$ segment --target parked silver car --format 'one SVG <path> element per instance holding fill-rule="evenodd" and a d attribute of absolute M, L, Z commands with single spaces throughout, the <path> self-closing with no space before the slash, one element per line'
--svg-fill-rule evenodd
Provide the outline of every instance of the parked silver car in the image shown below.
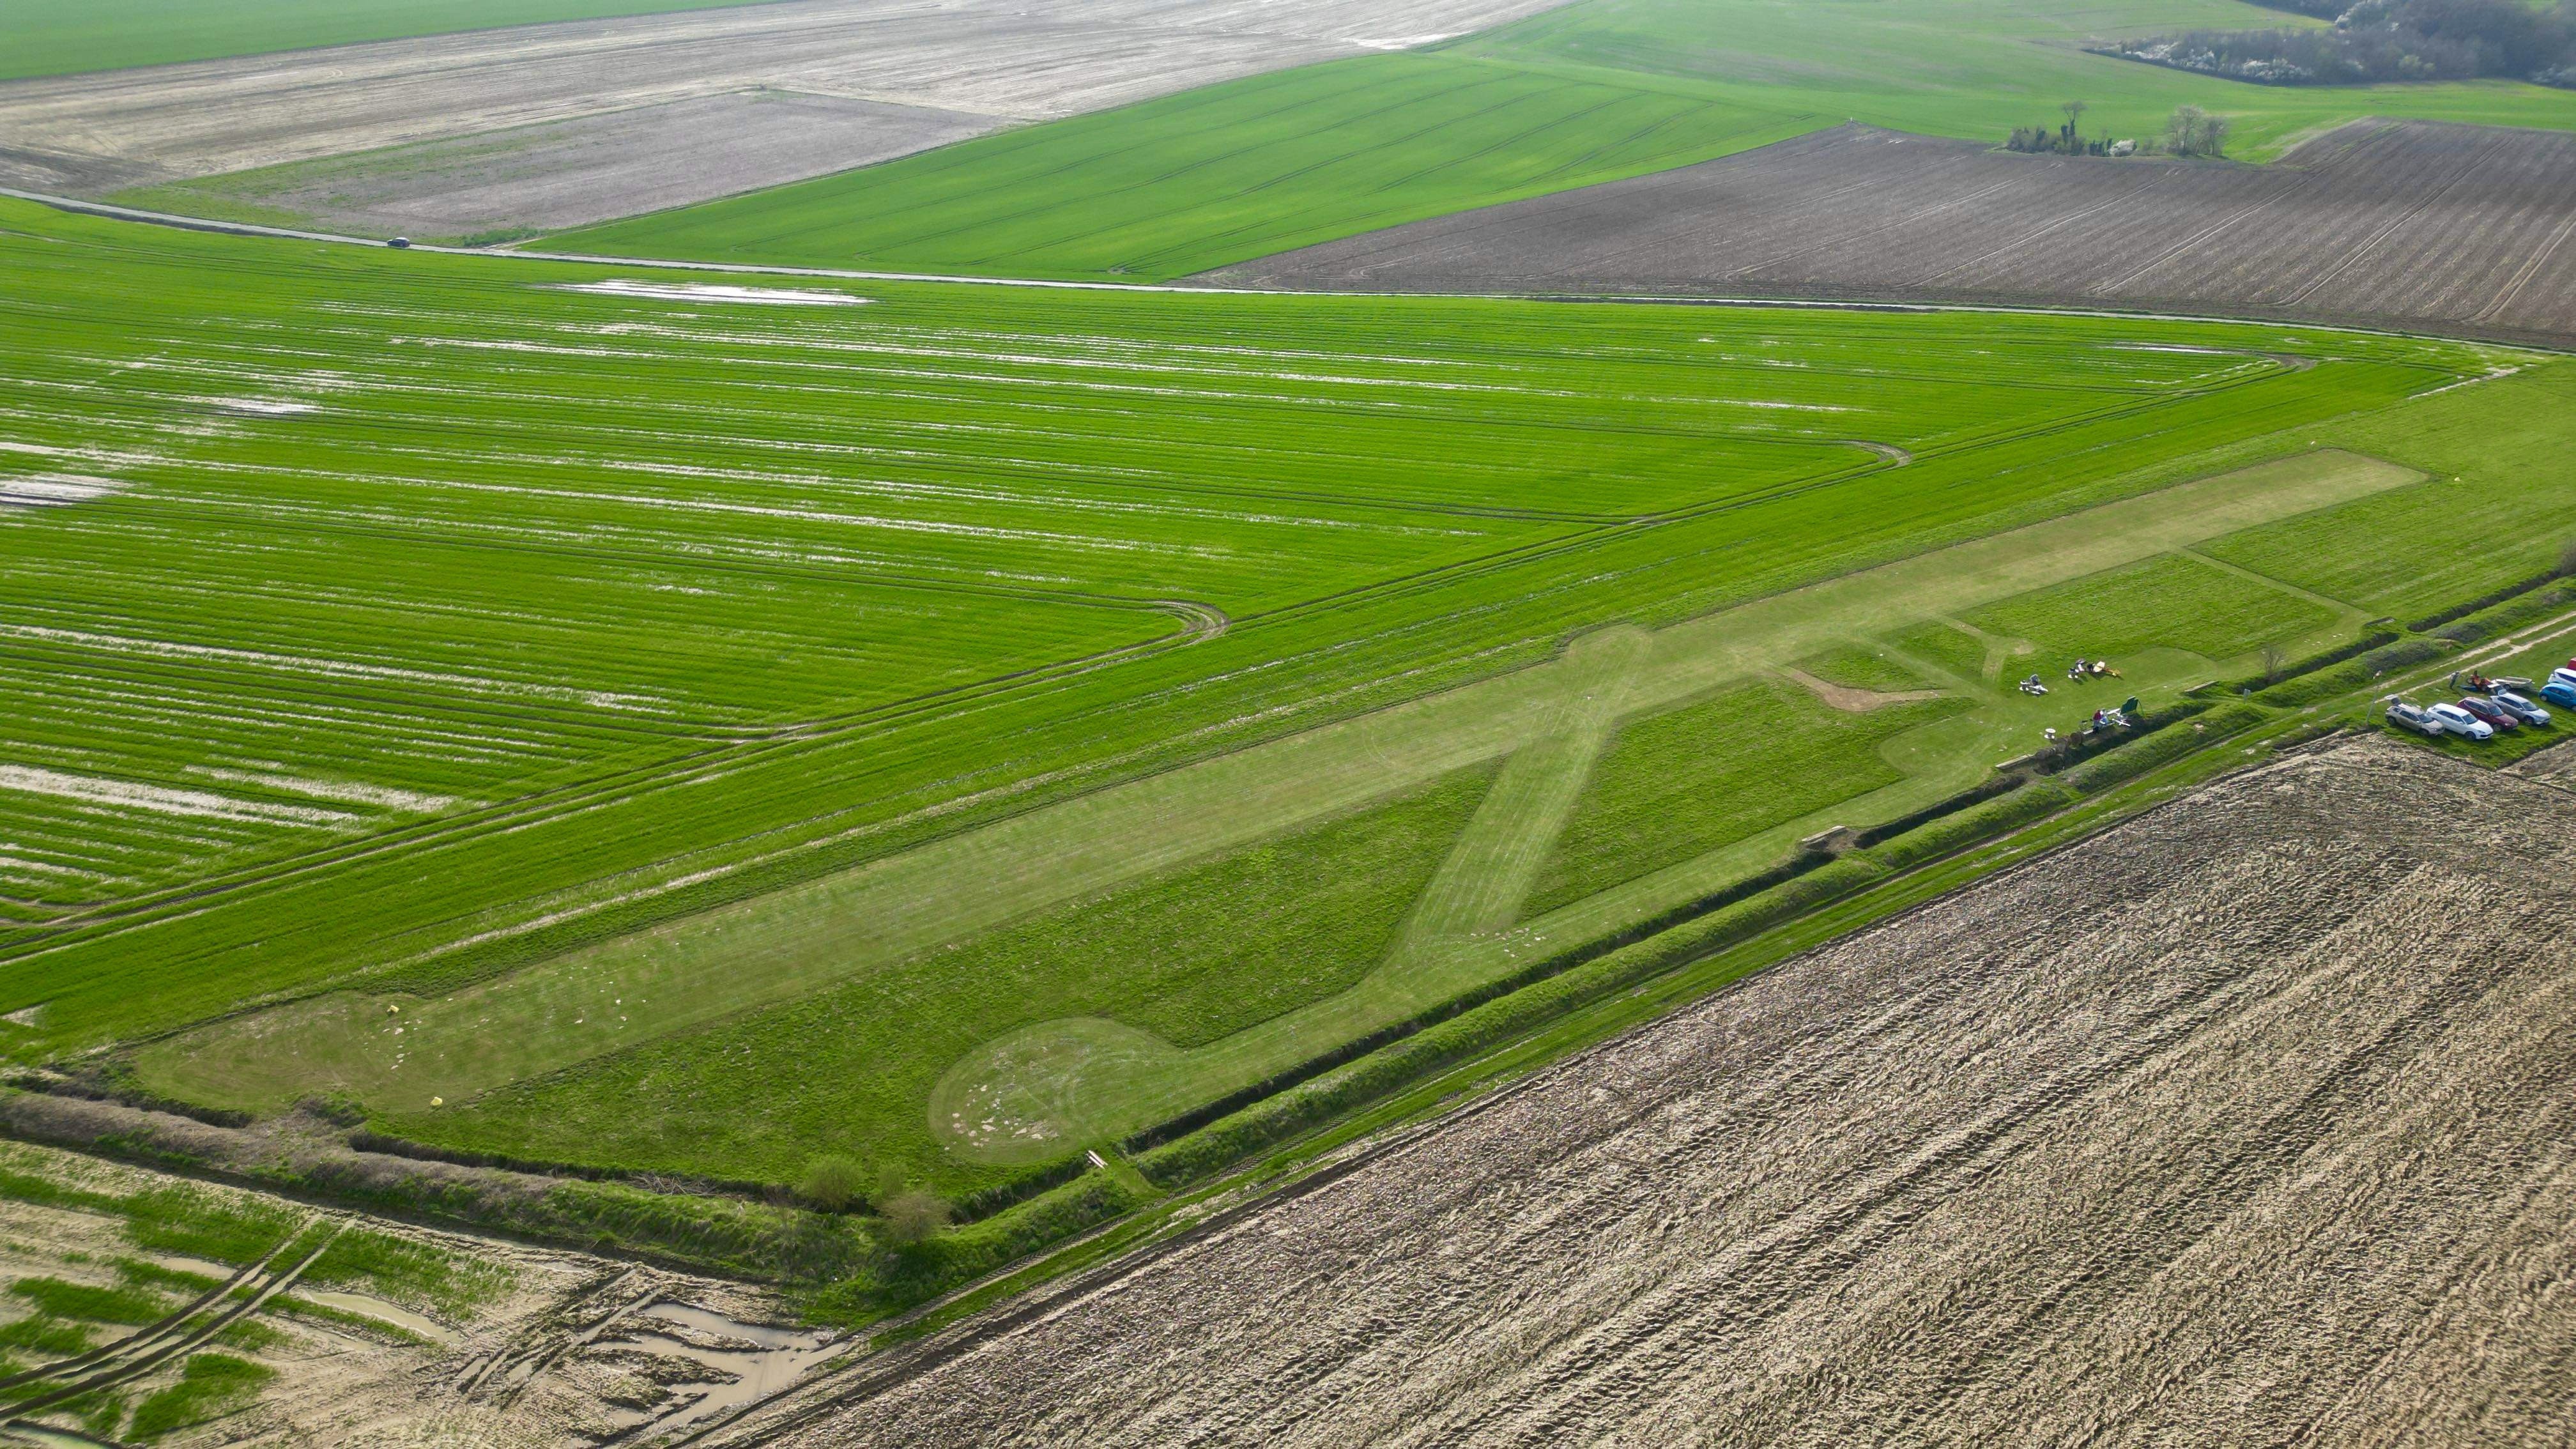
<path fill-rule="evenodd" d="M 2487 696 L 2489 702 L 2497 709 L 2526 725 L 2533 726 L 2549 726 L 2553 720 L 2550 711 L 2517 693 L 2506 689 L 2497 689 Z"/>
<path fill-rule="evenodd" d="M 2386 716 L 2391 723 L 2435 737 L 2446 734 L 2445 727 L 2423 707 L 2392 696 L 2386 703 Z"/>

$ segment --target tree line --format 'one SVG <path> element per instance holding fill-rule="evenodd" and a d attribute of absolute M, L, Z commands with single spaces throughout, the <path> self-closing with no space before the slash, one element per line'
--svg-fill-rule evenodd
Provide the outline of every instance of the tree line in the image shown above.
<path fill-rule="evenodd" d="M 2060 108 L 2067 118 L 2054 129 L 2045 125 L 2014 127 L 2006 144 L 2008 150 L 2030 153 L 2102 156 L 2161 153 L 2189 157 L 2222 157 L 2230 129 L 2229 120 L 2188 104 L 2178 107 L 2169 117 L 2162 136 L 2119 140 L 2106 136 L 2087 137 L 2081 133 L 2081 115 L 2089 108 L 2083 101 L 2070 101 Z"/>
<path fill-rule="evenodd" d="M 2103 48 L 2098 53 L 2230 78 L 2272 84 L 2351 84 L 2503 77 L 2576 88 L 2576 0 L 2563 0 L 2546 11 L 2515 0 L 2363 0 L 2345 7 L 2334 0 L 2259 0 L 2276 8 L 2333 20 L 2332 29 L 2198 30 Z"/>

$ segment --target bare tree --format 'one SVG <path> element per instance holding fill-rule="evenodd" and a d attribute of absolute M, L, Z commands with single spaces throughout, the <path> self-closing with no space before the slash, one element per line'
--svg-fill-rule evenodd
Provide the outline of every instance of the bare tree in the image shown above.
<path fill-rule="evenodd" d="M 2563 576 L 2576 576 L 2576 539 L 2570 539 L 2562 548 L 2558 563 L 2558 572 Z"/>
<path fill-rule="evenodd" d="M 2071 130 L 2079 125 L 2081 115 L 2089 108 L 2088 103 L 2081 100 L 2071 100 L 2064 103 L 2061 108 L 2067 117 L 2067 123 Z"/>
<path fill-rule="evenodd" d="M 2281 647 L 2276 643 L 2266 643 L 2261 650 L 2261 659 L 2266 685 L 2277 683 L 2286 661 Z"/>
<path fill-rule="evenodd" d="M 2167 122 L 2166 148 L 2174 154 L 2187 156 L 2222 155 L 2229 124 L 2224 118 L 2210 115 L 2196 105 L 2186 104 L 2176 108 Z"/>

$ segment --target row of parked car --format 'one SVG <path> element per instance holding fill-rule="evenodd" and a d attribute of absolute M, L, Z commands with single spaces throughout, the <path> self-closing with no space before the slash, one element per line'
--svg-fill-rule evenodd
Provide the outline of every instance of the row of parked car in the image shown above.
<path fill-rule="evenodd" d="M 2392 695 L 2385 704 L 2389 721 L 2434 737 L 2449 735 L 2480 741 L 2525 727 L 2547 727 L 2553 722 L 2550 711 L 2520 691 L 2535 688 L 2526 680 L 2494 680 L 2486 693 L 2465 695 L 2457 701 L 2419 705 Z M 2571 659 L 2567 667 L 2556 670 L 2535 691 L 2549 703 L 2576 710 L 2576 659 Z"/>

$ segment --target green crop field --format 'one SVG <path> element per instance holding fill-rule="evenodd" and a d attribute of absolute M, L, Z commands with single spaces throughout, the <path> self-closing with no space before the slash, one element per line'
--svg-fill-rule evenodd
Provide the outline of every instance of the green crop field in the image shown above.
<path fill-rule="evenodd" d="M 1763 682 L 1736 687 L 1704 702 L 1648 717 L 1621 731 L 1599 757 L 1585 790 L 1533 885 L 1526 908 L 1535 915 L 1893 784 L 1904 775 L 1878 748 L 1899 733 L 1962 711 L 1968 701 L 1960 695 L 1889 705 L 1856 714 L 1839 713 L 1793 685 Z"/>
<path fill-rule="evenodd" d="M 2576 366 L 2497 348 L 2257 325 L 2030 315 L 1856 312 L 781 280 L 220 237 L 94 220 L 0 206 L 0 669 L 0 1053 L 255 1115 L 337 1095 L 389 1135 L 508 1157 L 789 1185 L 826 1153 L 954 1194 L 1001 1187 L 1756 875 L 1824 826 L 1886 822 L 1962 791 L 2096 708 L 2336 646 L 2422 595 L 2450 603 L 2530 576 L 2576 526 L 2576 483 L 2561 468 Z M 2123 677 L 2030 697 L 2009 680 L 2072 653 L 2113 657 Z"/>
<path fill-rule="evenodd" d="M 2154 137 L 2176 105 L 2195 103 L 2232 120 L 2236 155 L 2258 161 L 2337 123 L 2372 115 L 2535 127 L 2576 128 L 2576 92 L 2516 82 L 2296 87 L 2240 83 L 2085 53 L 2087 40 L 2197 29 L 2316 23 L 2229 0 L 2129 0 L 2075 11 L 2012 0 L 1584 0 L 1502 28 L 1417 52 L 1338 62 L 1209 87 L 1101 114 L 994 135 L 856 171 L 566 234 L 551 245 L 611 254 L 969 274 L 1168 279 L 1409 220 L 1691 163 L 1854 119 L 1905 131 L 2001 141 L 2016 125 L 2055 124 L 2062 101 L 2088 102 L 2087 131 Z"/>
<path fill-rule="evenodd" d="M 978 139 L 860 171 L 563 236 L 566 249 L 732 261 L 802 261 L 889 269 L 1044 277 L 1170 277 L 1453 210 L 1688 164 L 1814 129 L 1814 116 L 1748 109 L 1677 86 L 1604 74 L 1573 77 L 1504 62 L 1407 52 L 1319 65 L 1195 90 L 1119 110 Z"/>
<path fill-rule="evenodd" d="M 12 0 L 0 13 L 8 45 L 0 54 L 0 80 L 265 53 L 317 46 L 412 37 L 521 24 L 698 9 L 754 0 L 90 0 Z"/>

